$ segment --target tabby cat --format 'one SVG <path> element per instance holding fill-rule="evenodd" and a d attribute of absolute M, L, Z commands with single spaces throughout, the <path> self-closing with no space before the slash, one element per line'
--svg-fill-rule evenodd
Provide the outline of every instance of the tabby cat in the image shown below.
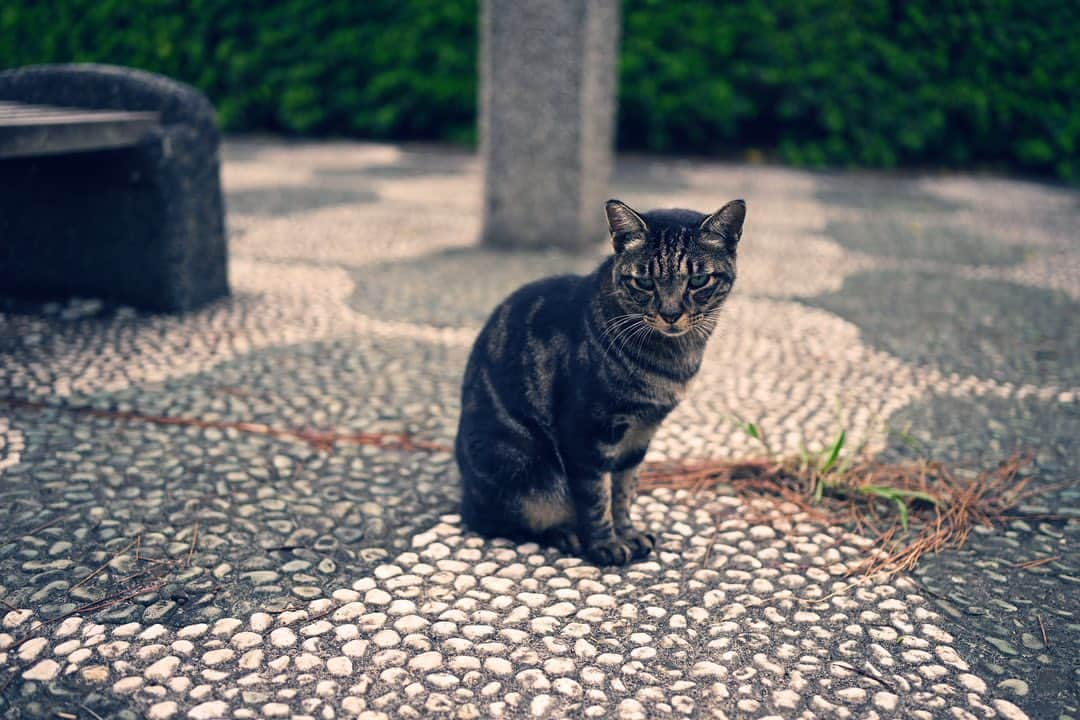
<path fill-rule="evenodd" d="M 637 490 L 637 470 L 661 421 L 676 407 L 700 365 L 706 344 L 735 280 L 736 251 L 745 218 L 745 202 L 736 199 L 709 216 L 689 210 L 658 210 L 640 214 L 619 200 L 609 200 L 605 208 L 614 252 L 590 275 L 552 277 L 524 285 L 495 309 L 472 348 L 463 380 L 462 409 L 455 449 L 463 483 L 462 515 L 466 525 L 483 534 L 539 541 L 571 554 L 582 554 L 599 565 L 623 564 L 650 555 L 655 539 L 632 525 L 629 509 Z"/>

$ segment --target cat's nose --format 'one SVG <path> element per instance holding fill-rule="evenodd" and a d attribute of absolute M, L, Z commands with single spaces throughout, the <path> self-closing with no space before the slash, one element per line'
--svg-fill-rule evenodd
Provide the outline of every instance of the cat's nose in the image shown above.
<path fill-rule="evenodd" d="M 681 309 L 673 311 L 668 311 L 660 310 L 658 314 L 659 314 L 661 318 L 670 324 L 674 324 L 681 317 L 683 313 Z"/>

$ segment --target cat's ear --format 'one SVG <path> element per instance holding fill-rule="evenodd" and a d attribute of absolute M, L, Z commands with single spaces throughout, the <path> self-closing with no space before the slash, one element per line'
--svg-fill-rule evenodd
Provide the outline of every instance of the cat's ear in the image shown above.
<path fill-rule="evenodd" d="M 704 220 L 699 227 L 702 241 L 708 244 L 723 245 L 730 253 L 734 251 L 741 237 L 746 211 L 745 200 L 737 199 L 728 203 Z"/>
<path fill-rule="evenodd" d="M 644 220 L 639 214 L 623 202 L 612 198 L 605 205 L 609 229 L 615 251 L 619 253 L 643 245 L 646 241 L 648 229 Z"/>

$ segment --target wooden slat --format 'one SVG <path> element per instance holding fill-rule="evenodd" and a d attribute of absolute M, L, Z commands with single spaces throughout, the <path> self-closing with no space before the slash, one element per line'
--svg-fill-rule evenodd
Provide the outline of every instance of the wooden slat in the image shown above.
<path fill-rule="evenodd" d="M 133 112 L 23 104 L 9 101 L 0 101 L 0 157 L 12 157 L 69 153 L 131 146 L 141 141 L 158 123 L 159 114 L 152 112 Z"/>
<path fill-rule="evenodd" d="M 157 118 L 157 113 L 149 112 L 136 112 L 105 110 L 91 110 L 87 109 L 23 104 L 0 100 L 0 126 L 31 124 L 37 121 L 47 121 L 51 124 L 65 123 L 70 124 L 123 121 L 132 120 L 153 120 Z"/>

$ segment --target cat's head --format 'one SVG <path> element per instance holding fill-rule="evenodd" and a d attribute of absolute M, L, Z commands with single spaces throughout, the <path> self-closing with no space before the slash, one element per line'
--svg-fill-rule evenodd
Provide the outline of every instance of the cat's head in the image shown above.
<path fill-rule="evenodd" d="M 744 200 L 732 200 L 710 216 L 687 210 L 657 210 L 640 214 L 621 201 L 609 200 L 606 204 L 608 223 L 615 254 L 613 267 L 615 291 L 623 307 L 629 312 L 641 313 L 646 324 L 664 335 L 676 337 L 693 331 L 706 337 L 715 320 L 715 314 L 733 287 L 736 273 L 736 248 L 741 236 L 746 209 Z"/>

